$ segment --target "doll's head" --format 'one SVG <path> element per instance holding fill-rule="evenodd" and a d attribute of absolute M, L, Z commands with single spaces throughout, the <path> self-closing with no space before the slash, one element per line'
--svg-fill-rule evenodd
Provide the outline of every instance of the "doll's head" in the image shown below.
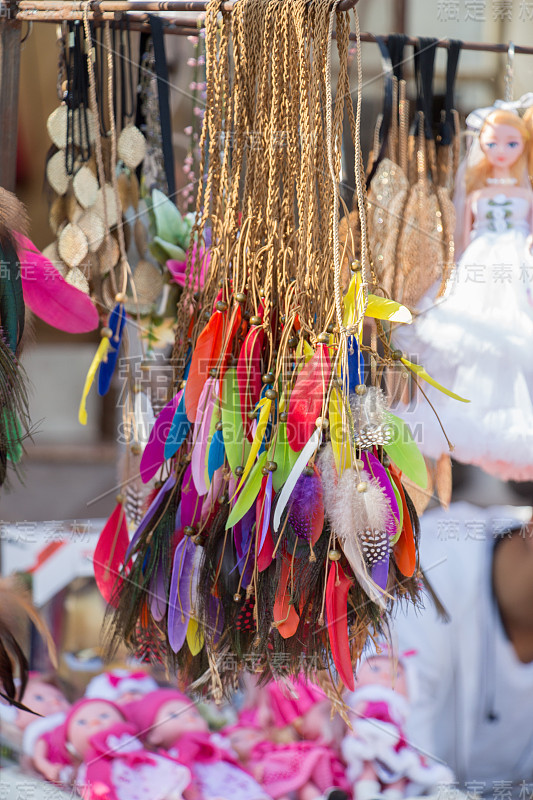
<path fill-rule="evenodd" d="M 160 689 L 147 695 L 140 701 L 131 704 L 126 710 L 128 717 L 136 726 L 144 740 L 150 745 L 167 749 L 171 748 L 184 734 L 195 732 L 208 733 L 208 726 L 197 710 L 195 705 L 188 697 L 173 689 Z"/>
<path fill-rule="evenodd" d="M 356 691 L 364 686 L 380 686 L 391 689 L 406 697 L 409 695 L 405 668 L 402 662 L 395 659 L 387 654 L 373 656 L 362 662 L 357 672 L 355 683 L 355 687 Z"/>
<path fill-rule="evenodd" d="M 254 747 L 265 739 L 265 735 L 261 728 L 255 726 L 248 723 L 239 723 L 235 725 L 223 731 L 223 732 L 240 761 L 244 763 L 248 761 Z"/>
<path fill-rule="evenodd" d="M 37 714 L 43 717 L 51 715 L 59 712 L 66 712 L 70 708 L 70 704 L 63 694 L 57 687 L 50 683 L 40 676 L 37 675 L 29 679 L 23 695 L 22 701 L 34 714 L 18 709 L 15 721 L 16 726 L 21 730 L 25 730 L 28 725 L 38 719 Z"/>
<path fill-rule="evenodd" d="M 65 733 L 66 747 L 69 753 L 79 760 L 83 760 L 90 747 L 92 737 L 96 734 L 111 727 L 116 724 L 125 722 L 125 718 L 119 707 L 110 701 L 97 699 L 82 699 L 73 705 L 65 721 Z"/>
<path fill-rule="evenodd" d="M 88 684 L 85 693 L 85 697 L 93 699 L 99 698 L 112 701 L 120 705 L 136 701 L 140 699 L 147 694 L 158 689 L 158 685 L 152 677 L 143 671 L 134 671 L 126 669 L 114 669 L 96 676 Z"/>
<path fill-rule="evenodd" d="M 467 194 L 484 187 L 495 168 L 504 168 L 509 170 L 510 176 L 515 178 L 519 186 L 527 176 L 529 163 L 533 155 L 532 138 L 532 123 L 531 114 L 526 114 L 522 119 L 518 114 L 502 109 L 497 109 L 488 114 L 484 121 L 479 133 L 479 143 L 482 156 L 475 164 L 467 169 L 465 176 Z"/>
<path fill-rule="evenodd" d="M 268 685 L 273 720 L 277 728 L 291 724 L 302 739 L 315 740 L 324 736 L 325 730 L 329 727 L 331 707 L 330 703 L 323 691 L 317 686 L 301 676 L 287 684 L 272 682 Z"/>

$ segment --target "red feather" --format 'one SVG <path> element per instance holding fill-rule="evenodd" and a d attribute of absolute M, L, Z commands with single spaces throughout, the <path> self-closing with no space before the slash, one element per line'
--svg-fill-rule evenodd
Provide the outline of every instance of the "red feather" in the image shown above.
<path fill-rule="evenodd" d="M 406 577 L 412 577 L 416 567 L 416 548 L 414 535 L 410 516 L 402 483 L 401 484 L 400 473 L 395 466 L 391 464 L 389 470 L 391 476 L 398 490 L 401 497 L 403 510 L 403 526 L 400 536 L 393 549 L 394 559 L 399 570 Z"/>
<path fill-rule="evenodd" d="M 265 332 L 263 328 L 253 327 L 247 335 L 241 348 L 236 371 L 241 405 L 241 413 L 245 434 L 251 443 L 253 439 L 252 422 L 248 416 L 249 412 L 253 411 L 260 398 L 262 386 L 261 355 Z"/>
<path fill-rule="evenodd" d="M 202 331 L 197 341 L 192 357 L 190 369 L 185 388 L 185 406 L 188 420 L 193 423 L 196 418 L 198 404 L 203 387 L 209 375 L 209 370 L 216 365 L 220 355 L 222 347 L 224 313 L 215 311 L 206 326 Z"/>
<path fill-rule="evenodd" d="M 329 570 L 326 591 L 327 628 L 334 662 L 340 677 L 347 688 L 352 691 L 355 689 L 348 634 L 347 615 L 347 600 L 349 591 L 353 581 L 346 576 L 339 562 L 332 562 Z"/>
<path fill-rule="evenodd" d="M 222 354 L 220 360 L 220 370 L 219 379 L 221 383 L 227 368 L 233 347 L 235 337 L 242 323 L 242 314 L 241 307 L 239 306 L 233 311 L 228 329 L 224 335 Z"/>
<path fill-rule="evenodd" d="M 280 579 L 274 605 L 274 619 L 278 631 L 283 638 L 289 638 L 294 635 L 299 625 L 300 619 L 293 604 L 290 604 L 290 589 L 288 585 L 291 569 L 291 565 L 289 561 L 284 558 L 282 566 Z"/>
<path fill-rule="evenodd" d="M 328 388 L 331 370 L 328 346 L 321 343 L 312 357 L 299 373 L 294 387 L 290 396 L 287 423 L 287 436 L 290 447 L 295 451 L 300 451 L 309 439 L 315 429 L 316 418 L 322 414 L 323 402 Z"/>
<path fill-rule="evenodd" d="M 118 503 L 108 520 L 98 540 L 93 557 L 93 564 L 95 579 L 99 590 L 106 602 L 113 604 L 114 590 L 121 581 L 117 581 L 118 576 L 125 557 L 129 542 L 128 532 L 123 504 Z"/>

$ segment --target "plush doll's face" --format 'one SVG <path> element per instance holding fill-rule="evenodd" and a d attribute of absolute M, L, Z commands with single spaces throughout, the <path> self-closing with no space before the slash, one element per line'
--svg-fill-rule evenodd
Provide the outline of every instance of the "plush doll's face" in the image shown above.
<path fill-rule="evenodd" d="M 381 656 L 377 656 L 366 660 L 360 667 L 357 673 L 356 680 L 356 689 L 369 685 L 377 685 L 392 689 L 401 694 L 407 697 L 408 693 L 405 671 L 402 665 L 387 657 Z M 394 669 L 395 664 L 397 668 L 396 675 Z"/>
<path fill-rule="evenodd" d="M 116 697 L 114 702 L 119 705 L 123 705 L 140 700 L 146 695 L 143 692 L 130 690 Z"/>
<path fill-rule="evenodd" d="M 172 747 L 177 740 L 186 732 L 208 732 L 208 725 L 200 715 L 192 702 L 184 702 L 177 698 L 168 701 L 160 707 L 154 720 L 152 728 L 147 737 L 147 741 L 152 745 L 167 748 Z"/>
<path fill-rule="evenodd" d="M 303 715 L 294 720 L 293 724 L 299 734 L 303 739 L 310 740 L 314 740 L 323 737 L 330 724 L 330 705 L 327 700 L 322 702 L 317 702 Z"/>
<path fill-rule="evenodd" d="M 68 726 L 68 740 L 77 755 L 83 759 L 89 748 L 91 739 L 96 733 L 109 728 L 118 723 L 125 722 L 120 712 L 107 702 L 102 700 L 95 700 L 84 704 L 73 713 Z"/>
<path fill-rule="evenodd" d="M 23 696 L 23 703 L 33 711 L 42 716 L 48 716 L 55 713 L 63 711 L 68 711 L 70 705 L 59 689 L 38 679 L 34 678 L 29 680 Z M 16 721 L 17 727 L 23 730 L 31 723 L 39 719 L 35 715 L 19 710 Z"/>
<path fill-rule="evenodd" d="M 233 749 L 239 758 L 244 761 L 248 760 L 255 745 L 264 740 L 264 735 L 260 730 L 252 728 L 246 728 L 238 728 L 232 731 L 228 738 Z"/>
<path fill-rule="evenodd" d="M 525 142 L 519 130 L 513 126 L 499 123 L 501 124 L 486 124 L 480 134 L 480 145 L 483 152 L 490 164 L 497 167 L 511 167 L 520 157 L 524 151 L 525 147 Z"/>

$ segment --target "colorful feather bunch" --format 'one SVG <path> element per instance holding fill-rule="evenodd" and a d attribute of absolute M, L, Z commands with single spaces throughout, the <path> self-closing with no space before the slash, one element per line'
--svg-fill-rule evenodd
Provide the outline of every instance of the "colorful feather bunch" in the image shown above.
<path fill-rule="evenodd" d="M 337 217 L 333 207 L 340 178 L 337 160 L 332 180 L 324 178 L 323 157 L 326 144 L 340 154 L 344 103 L 349 94 L 346 66 L 349 26 L 346 15 L 336 14 L 336 53 L 341 64 L 330 129 L 324 111 L 331 16 L 326 3 L 280 1 L 272 14 L 257 0 L 241 0 L 218 28 L 219 2 L 211 1 L 206 16 L 207 104 L 202 141 L 207 177 L 201 185 L 192 237 L 202 242 L 211 236 L 210 267 L 201 292 L 197 291 L 202 259 L 191 251 L 174 348 L 184 367 L 176 370 L 174 392 L 156 420 L 141 460 L 140 473 L 145 483 L 156 478 L 158 487 L 127 549 L 113 556 L 118 572 L 109 619 L 111 643 L 127 642 L 136 651 L 181 667 L 190 678 L 200 678 L 208 668 L 217 682 L 232 683 L 236 670 L 254 663 L 266 676 L 326 669 L 353 687 L 353 668 L 369 633 L 385 627 L 393 598 L 418 596 L 417 551 L 418 520 L 406 484 L 427 485 L 426 465 L 406 425 L 391 413 L 367 363 L 399 364 L 385 336 L 381 355 L 365 343 L 363 318 L 374 320 L 380 335 L 393 322 L 411 322 L 409 311 L 393 301 L 369 294 L 363 271 L 356 263 L 344 298 L 334 275 Z M 254 148 L 241 131 L 263 131 L 260 146 Z M 108 529 L 109 553 L 118 535 L 116 519 Z M 314 128 L 302 146 L 302 127 Z M 284 147 L 275 145 L 280 130 L 285 132 Z M 240 55 L 254 51 L 255 58 L 245 62 Z M 251 28 L 260 32 L 256 41 L 248 39 Z M 221 141 L 220 130 L 236 132 Z M 229 70 L 230 51 L 236 57 Z"/>

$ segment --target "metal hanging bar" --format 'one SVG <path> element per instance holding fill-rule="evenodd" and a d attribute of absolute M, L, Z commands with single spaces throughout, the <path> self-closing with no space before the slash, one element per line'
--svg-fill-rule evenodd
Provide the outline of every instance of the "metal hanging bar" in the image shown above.
<path fill-rule="evenodd" d="M 208 5 L 207 0 L 141 0 L 137 1 L 125 0 L 89 0 L 89 12 L 96 16 L 100 16 L 107 12 L 123 12 L 127 11 L 136 12 L 205 12 Z M 68 0 L 64 2 L 60 0 L 22 0 L 18 4 L 19 11 L 50 11 L 54 10 L 78 12 L 83 13 L 87 3 L 83 0 Z M 337 11 L 348 11 L 355 7 L 359 0 L 341 0 L 337 7 Z M 225 0 L 220 7 L 225 11 L 231 11 L 239 0 Z"/>

